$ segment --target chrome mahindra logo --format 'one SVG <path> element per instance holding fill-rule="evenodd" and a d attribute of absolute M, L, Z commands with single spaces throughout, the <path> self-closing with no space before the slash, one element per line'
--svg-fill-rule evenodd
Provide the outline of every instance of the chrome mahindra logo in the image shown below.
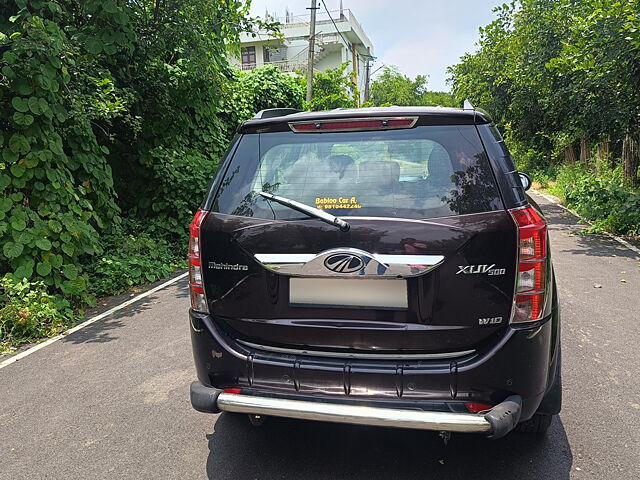
<path fill-rule="evenodd" d="M 365 265 L 364 261 L 357 255 L 346 253 L 339 253 L 328 256 L 324 261 L 325 268 L 337 273 L 353 273 L 361 270 Z"/>

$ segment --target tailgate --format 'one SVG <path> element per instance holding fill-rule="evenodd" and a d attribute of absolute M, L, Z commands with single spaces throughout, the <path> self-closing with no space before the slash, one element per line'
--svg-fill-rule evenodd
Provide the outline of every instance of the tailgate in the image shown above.
<path fill-rule="evenodd" d="M 476 348 L 493 340 L 508 323 L 513 301 L 516 263 L 516 230 L 508 212 L 498 211 L 425 220 L 350 218 L 351 231 L 341 232 L 316 220 L 276 221 L 211 213 L 201 228 L 203 273 L 209 309 L 231 336 L 247 343 L 269 346 L 352 352 L 458 352 Z"/>

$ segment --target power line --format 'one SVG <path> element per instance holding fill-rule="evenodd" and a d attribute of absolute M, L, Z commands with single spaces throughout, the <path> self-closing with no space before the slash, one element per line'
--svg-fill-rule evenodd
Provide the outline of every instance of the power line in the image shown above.
<path fill-rule="evenodd" d="M 368 81 L 369 61 L 375 59 L 375 57 L 369 54 L 361 54 L 353 49 L 340 31 L 329 10 L 324 0 L 320 0 L 337 33 L 341 38 L 348 51 L 354 58 L 354 64 L 353 66 L 356 77 L 355 85 L 359 91 L 363 82 L 366 90 L 368 90 Z M 361 63 L 363 58 L 366 58 L 366 67 L 367 73 L 366 78 L 362 79 L 359 78 L 358 70 L 356 64 L 356 60 Z"/>
<path fill-rule="evenodd" d="M 339 30 L 337 26 L 328 9 L 324 0 L 320 0 L 323 5 L 326 12 L 334 26 L 335 29 L 338 34 L 342 39 L 345 44 L 345 45 L 350 52 L 353 53 L 348 41 L 345 38 Z"/>

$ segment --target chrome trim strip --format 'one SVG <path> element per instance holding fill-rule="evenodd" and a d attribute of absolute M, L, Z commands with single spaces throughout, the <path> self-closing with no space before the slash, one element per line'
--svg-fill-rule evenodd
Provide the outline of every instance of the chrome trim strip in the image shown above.
<path fill-rule="evenodd" d="M 258 253 L 253 255 L 258 261 L 264 264 L 289 264 L 306 263 L 311 260 L 317 255 L 313 254 L 260 254 Z"/>
<path fill-rule="evenodd" d="M 373 254 L 374 258 L 382 263 L 387 264 L 417 265 L 436 265 L 443 261 L 445 257 L 441 255 L 395 255 Z"/>
<path fill-rule="evenodd" d="M 444 261 L 445 257 L 441 255 L 396 255 L 372 254 L 365 251 L 349 247 L 342 247 L 324 251 L 316 255 L 312 254 L 254 254 L 254 258 L 264 267 L 284 275 L 307 277 L 341 277 L 345 278 L 349 276 L 357 278 L 406 278 L 421 275 L 434 268 Z M 339 266 L 340 262 L 350 266 L 353 262 L 360 269 L 356 270 L 343 271 L 339 268 L 331 268 L 335 263 Z"/>
<path fill-rule="evenodd" d="M 381 353 L 361 353 L 316 351 L 304 349 L 295 349 L 280 347 L 266 346 L 241 340 L 235 340 L 240 344 L 254 349 L 278 353 L 282 353 L 292 355 L 301 355 L 332 358 L 372 359 L 379 360 L 385 360 L 408 359 L 419 360 L 423 359 L 427 360 L 456 358 L 475 353 L 474 349 L 456 352 L 436 353 L 397 354 L 393 353 L 389 354 Z"/>
<path fill-rule="evenodd" d="M 384 264 L 419 265 L 435 265 L 443 261 L 445 257 L 441 255 L 396 255 L 372 254 L 373 258 Z M 260 262 L 266 264 L 289 264 L 306 263 L 318 256 L 314 254 L 265 254 L 257 253 L 253 256 Z"/>
<path fill-rule="evenodd" d="M 217 399 L 217 406 L 224 411 L 239 413 L 266 415 L 298 419 L 364 425 L 441 431 L 458 432 L 491 433 L 491 424 L 481 415 L 469 413 L 437 412 L 338 404 L 264 397 L 222 392 Z"/>

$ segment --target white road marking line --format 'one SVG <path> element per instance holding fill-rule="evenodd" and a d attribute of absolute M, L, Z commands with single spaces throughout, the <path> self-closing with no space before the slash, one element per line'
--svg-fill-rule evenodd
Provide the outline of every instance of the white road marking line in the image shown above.
<path fill-rule="evenodd" d="M 541 196 L 550 202 L 558 206 L 580 219 L 587 224 L 591 225 L 593 224 L 576 212 L 568 208 L 560 203 L 560 199 L 554 196 L 534 190 L 535 193 Z M 628 242 L 622 238 L 610 233 L 606 232 L 601 233 L 615 240 L 622 245 L 635 253 L 640 257 L 640 249 L 632 245 Z"/>
<path fill-rule="evenodd" d="M 0 369 L 20 360 L 51 344 L 108 316 L 156 292 L 186 277 L 189 273 L 186 272 L 124 302 L 77 325 L 67 330 L 56 336 L 34 346 L 1 362 Z"/>

